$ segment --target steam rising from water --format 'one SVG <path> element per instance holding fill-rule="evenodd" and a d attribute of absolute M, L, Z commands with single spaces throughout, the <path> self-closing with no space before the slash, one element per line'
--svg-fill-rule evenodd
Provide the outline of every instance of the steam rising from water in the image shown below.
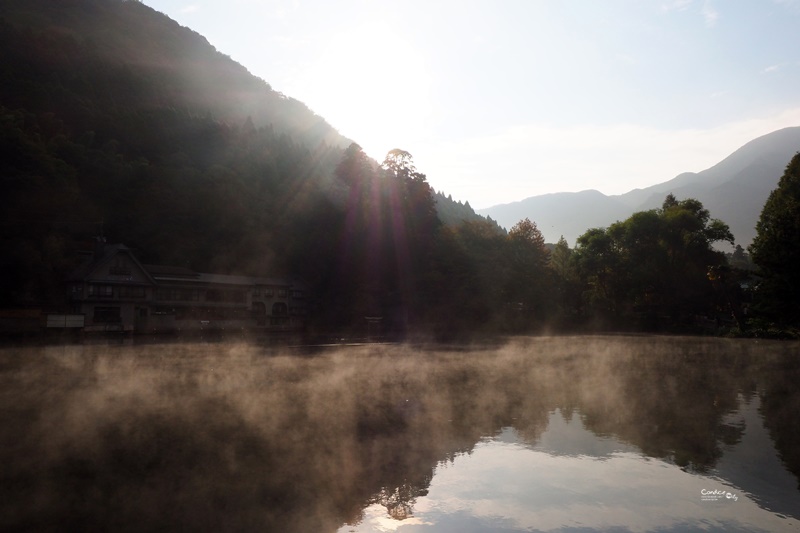
<path fill-rule="evenodd" d="M 204 530 L 335 531 L 342 523 L 357 523 L 365 506 L 379 502 L 396 520 L 410 517 L 415 499 L 427 493 L 435 466 L 472 450 L 482 437 L 512 426 L 523 440 L 536 444 L 555 409 L 580 415 L 586 428 L 599 435 L 610 435 L 690 471 L 703 472 L 715 466 L 725 443 L 737 442 L 744 428 L 728 420 L 740 394 L 764 394 L 767 422 L 775 432 L 791 427 L 799 401 L 796 394 L 770 404 L 771 393 L 797 377 L 796 366 L 785 365 L 796 345 L 738 341 L 635 337 L 556 337 L 514 340 L 503 346 L 462 349 L 366 346 L 307 353 L 288 349 L 277 351 L 250 344 L 174 344 L 131 346 L 88 346 L 6 349 L 0 353 L 0 382 L 4 427 L 0 448 L 3 466 L 0 527 L 39 530 Z"/>

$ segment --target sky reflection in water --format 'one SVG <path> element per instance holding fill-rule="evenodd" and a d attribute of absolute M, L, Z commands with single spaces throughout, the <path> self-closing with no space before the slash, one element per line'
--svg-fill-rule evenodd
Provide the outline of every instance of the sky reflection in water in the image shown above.
<path fill-rule="evenodd" d="M 401 521 L 391 518 L 383 506 L 375 503 L 364 510 L 364 518 L 358 525 L 345 525 L 338 531 L 356 533 L 386 531 L 405 533 L 421 531 L 453 532 L 602 531 L 789 531 L 800 530 L 800 498 L 794 477 L 783 467 L 760 417 L 758 395 L 747 401 L 740 395 L 738 412 L 730 413 L 728 422 L 746 427 L 739 443 L 723 446 L 724 453 L 714 469 L 704 474 L 692 473 L 672 463 L 643 455 L 636 447 L 611 437 L 600 437 L 585 428 L 578 411 L 565 415 L 559 408 L 551 412 L 547 429 L 534 445 L 526 442 L 513 427 L 505 427 L 499 434 L 482 439 L 471 452 L 438 464 L 427 495 L 416 499 L 411 516 Z"/>

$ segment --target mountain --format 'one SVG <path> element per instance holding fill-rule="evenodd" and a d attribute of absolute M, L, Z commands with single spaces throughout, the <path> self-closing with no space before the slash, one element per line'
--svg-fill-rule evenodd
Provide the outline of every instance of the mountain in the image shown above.
<path fill-rule="evenodd" d="M 755 235 L 755 226 L 768 195 L 776 186 L 788 162 L 800 149 L 800 127 L 792 127 L 779 130 L 750 141 L 714 166 L 699 173 L 682 173 L 669 181 L 619 195 L 606 196 L 597 191 L 540 195 L 520 201 L 479 210 L 479 214 L 492 217 L 502 226 L 509 228 L 519 220 L 527 217 L 535 221 L 547 240 L 554 243 L 562 234 L 571 245 L 587 230 L 594 227 L 606 227 L 618 220 L 623 220 L 635 212 L 659 207 L 667 194 L 672 193 L 679 199 L 695 198 L 701 201 L 714 218 L 720 219 L 729 225 L 738 244 L 747 247 Z"/>
<path fill-rule="evenodd" d="M 604 227 L 614 221 L 627 217 L 630 211 L 629 207 L 619 200 L 605 195 L 595 190 L 587 190 L 575 193 L 557 193 L 534 196 L 521 201 L 478 210 L 479 214 L 495 219 L 499 225 L 509 229 L 520 220 L 528 218 L 535 222 L 548 242 L 556 242 L 562 234 L 572 246 L 577 236 L 594 227 Z"/>
<path fill-rule="evenodd" d="M 49 131 L 56 129 L 70 140 L 82 136 L 94 146 L 112 144 L 124 158 L 144 158 L 151 165 L 180 153 L 197 162 L 215 161 L 219 150 L 209 148 L 221 137 L 265 129 L 272 137 L 299 149 L 324 151 L 326 156 L 314 162 L 325 186 L 344 148 L 352 143 L 302 102 L 272 89 L 270 85 L 213 47 L 203 36 L 136 0 L 4 0 L 0 5 L 0 102 L 7 110 L 24 110 L 54 123 L 41 127 Z M 442 218 L 457 220 L 476 217 L 474 211 L 453 206 L 443 197 L 438 205 Z M 282 158 L 286 146 L 262 146 L 272 160 Z M 295 171 L 287 162 L 273 163 L 279 172 Z M 452 211 L 464 211 L 454 218 Z M 94 216 L 95 221 L 108 217 Z"/>
<path fill-rule="evenodd" d="M 361 327 L 365 316 L 386 316 L 383 328 L 404 331 L 413 301 L 417 324 L 436 323 L 449 332 L 453 306 L 489 309 L 489 301 L 477 301 L 475 284 L 455 233 L 438 231 L 441 218 L 454 225 L 475 219 L 473 208 L 434 194 L 427 182 L 408 172 L 407 161 L 397 160 L 393 171 L 383 169 L 304 104 L 277 91 L 209 44 L 202 36 L 135 0 L 3 0 L 0 4 L 0 192 L 0 308 L 70 310 L 63 284 L 95 237 L 127 245 L 143 262 L 190 268 L 197 271 L 265 277 L 291 276 L 305 281 L 314 299 L 314 322 L 319 328 Z M 492 227 L 491 238 L 503 239 L 500 228 Z M 490 224 L 465 224 L 477 232 Z"/>
<path fill-rule="evenodd" d="M 769 194 L 775 188 L 789 161 L 800 149 L 800 127 L 792 127 L 776 131 L 749 142 L 712 167 L 699 173 L 684 173 L 669 181 L 644 189 L 627 193 L 618 197 L 629 205 L 636 205 L 636 211 L 658 207 L 667 193 L 672 193 L 679 198 L 691 197 L 700 200 L 713 216 L 729 224 L 738 244 L 747 247 L 755 236 L 755 226 Z"/>
<path fill-rule="evenodd" d="M 173 110 L 209 116 L 232 125 L 242 124 L 249 117 L 256 128 L 271 125 L 277 132 L 289 134 L 310 145 L 324 142 L 344 148 L 351 142 L 301 102 L 272 89 L 269 84 L 253 75 L 244 67 L 218 51 L 202 36 L 138 1 L 130 0 L 4 0 L 0 6 L 0 62 L 4 76 L 0 89 L 3 106 L 53 113 L 72 127 L 98 126 L 104 119 L 146 110 Z"/>
<path fill-rule="evenodd" d="M 301 270 L 322 260 L 310 261 L 308 250 L 330 252 L 330 231 L 341 223 L 340 199 L 345 187 L 332 176 L 350 142 L 301 102 L 280 93 L 210 45 L 205 38 L 139 2 L 116 0 L 5 0 L 0 3 L 0 213 L 0 266 L 5 274 L 0 282 L 1 305 L 35 306 L 61 298 L 64 275 L 71 270 L 85 241 L 99 234 L 132 247 L 146 262 L 178 265 L 218 273 L 306 274 Z"/>

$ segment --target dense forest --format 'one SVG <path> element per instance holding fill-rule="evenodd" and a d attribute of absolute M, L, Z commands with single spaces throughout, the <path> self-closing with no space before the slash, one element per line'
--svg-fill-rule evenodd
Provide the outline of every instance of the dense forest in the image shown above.
<path fill-rule="evenodd" d="M 714 249 L 714 243 L 735 241 L 724 221 L 715 220 L 697 199 L 666 197 L 661 208 L 638 213 L 607 228 L 588 228 L 572 249 L 565 240 L 547 246 L 534 221 L 522 220 L 508 231 L 431 188 L 407 151 L 391 150 L 380 165 L 300 102 L 279 93 L 209 45 L 204 38 L 138 2 L 115 0 L 8 0 L 0 8 L 0 222 L 2 245 L 1 307 L 59 309 L 64 300 L 63 279 L 77 264 L 80 247 L 99 233 L 131 247 L 144 262 L 188 266 L 199 271 L 300 277 L 310 286 L 314 302 L 309 327 L 320 332 L 362 327 L 363 316 L 384 315 L 386 331 L 426 333 L 442 338 L 470 333 L 610 328 L 661 331 L 791 332 L 798 322 L 796 277 L 798 165 L 796 157 L 765 208 L 753 248 L 754 266 L 741 246 L 730 258 Z"/>

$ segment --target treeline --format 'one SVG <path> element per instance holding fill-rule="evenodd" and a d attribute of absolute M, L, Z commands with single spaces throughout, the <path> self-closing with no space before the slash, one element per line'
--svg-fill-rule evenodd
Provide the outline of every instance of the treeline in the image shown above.
<path fill-rule="evenodd" d="M 438 215 L 442 223 L 449 225 L 457 225 L 469 221 L 477 222 L 487 221 L 495 226 L 498 232 L 505 232 L 507 231 L 489 216 L 484 217 L 476 213 L 468 201 L 464 203 L 454 200 L 451 195 L 447 195 L 443 192 L 435 192 L 434 197 Z"/>
<path fill-rule="evenodd" d="M 571 249 L 563 238 L 555 245 L 547 245 L 535 223 L 525 218 L 507 232 L 499 231 L 491 221 L 469 221 L 443 226 L 434 214 L 434 194 L 406 151 L 390 151 L 381 168 L 375 168 L 356 144 L 351 145 L 337 169 L 337 178 L 348 186 L 347 221 L 339 249 L 335 253 L 338 268 L 326 283 L 334 292 L 322 291 L 324 302 L 338 302 L 339 326 L 351 326 L 367 316 L 387 316 L 391 327 L 433 334 L 440 338 L 478 332 L 511 333 L 606 330 L 777 336 L 797 336 L 798 318 L 798 276 L 796 272 L 800 251 L 800 154 L 794 158 L 764 208 L 750 255 L 739 245 L 728 255 L 714 246 L 736 241 L 725 222 L 713 218 L 698 200 L 667 195 L 660 208 L 637 213 L 606 228 L 589 228 Z"/>
<path fill-rule="evenodd" d="M 233 128 L 210 119 L 166 110 L 132 115 L 131 125 L 143 121 L 150 142 L 164 134 L 173 148 L 160 156 L 148 151 L 136 157 L 125 155 L 126 145 L 115 138 L 101 143 L 90 131 L 75 135 L 56 116 L 0 107 L 0 168 L 4 192 L 0 205 L 4 271 L 0 291 L 5 304 L 28 305 L 60 299 L 63 290 L 59 285 L 74 264 L 81 242 L 101 233 L 133 247 L 144 261 L 189 266 L 204 271 L 251 274 L 288 273 L 304 262 L 296 255 L 303 246 L 324 246 L 335 208 L 337 191 L 331 189 L 329 171 L 340 157 L 342 150 L 322 144 L 312 149 L 266 127 L 257 129 L 248 124 Z M 167 134 L 179 128 L 184 134 Z"/>
<path fill-rule="evenodd" d="M 355 143 L 347 151 L 335 174 L 349 188 L 345 229 L 335 254 L 336 268 L 327 279 L 321 292 L 323 302 L 337 302 L 334 314 L 342 327 L 355 325 L 368 316 L 384 316 L 391 328 L 409 328 L 442 337 L 480 331 L 509 333 L 604 329 L 651 331 L 714 332 L 724 329 L 745 330 L 750 296 L 744 292 L 745 282 L 753 280 L 752 268 L 741 246 L 730 259 L 714 248 L 715 243 L 735 241 L 726 224 L 711 217 L 699 201 L 668 196 L 660 209 L 638 213 L 607 228 L 589 229 L 571 249 L 563 239 L 553 246 L 547 245 L 536 224 L 526 218 L 505 233 L 489 221 L 469 221 L 443 226 L 436 217 L 433 194 L 423 174 L 415 169 L 409 153 L 397 150 L 389 153 L 381 168 L 376 168 Z"/>
<path fill-rule="evenodd" d="M 323 144 L 313 151 L 268 128 L 255 128 L 249 120 L 234 129 L 209 119 L 163 110 L 163 128 L 182 129 L 194 135 L 171 137 L 177 151 L 151 159 L 125 156 L 118 140 L 99 145 L 89 133 L 74 138 L 56 117 L 0 108 L 0 151 L 5 194 L 2 199 L 3 263 L 2 297 L 5 305 L 58 305 L 63 299 L 62 279 L 75 264 L 81 240 L 101 232 L 134 248 L 144 261 L 183 265 L 204 271 L 297 276 L 309 283 L 316 300 L 311 325 L 317 331 L 365 330 L 367 317 L 380 317 L 379 329 L 388 333 L 420 332 L 446 338 L 471 333 L 513 333 L 604 329 L 690 332 L 747 331 L 749 323 L 760 320 L 755 329 L 797 323 L 792 302 L 779 304 L 791 272 L 758 278 L 741 247 L 730 257 L 714 249 L 714 243 L 735 241 L 726 224 L 713 218 L 698 200 L 667 197 L 660 209 L 637 213 L 606 228 L 588 229 L 571 249 L 565 239 L 548 246 L 534 222 L 525 219 L 506 232 L 491 221 L 477 219 L 443 225 L 436 207 L 439 198 L 406 151 L 393 150 L 379 167 L 354 143 L 345 152 Z M 152 136 L 159 136 L 159 120 L 150 120 Z M 772 258 L 771 269 L 785 260 Z M 763 257 L 766 244 L 756 248 Z"/>

